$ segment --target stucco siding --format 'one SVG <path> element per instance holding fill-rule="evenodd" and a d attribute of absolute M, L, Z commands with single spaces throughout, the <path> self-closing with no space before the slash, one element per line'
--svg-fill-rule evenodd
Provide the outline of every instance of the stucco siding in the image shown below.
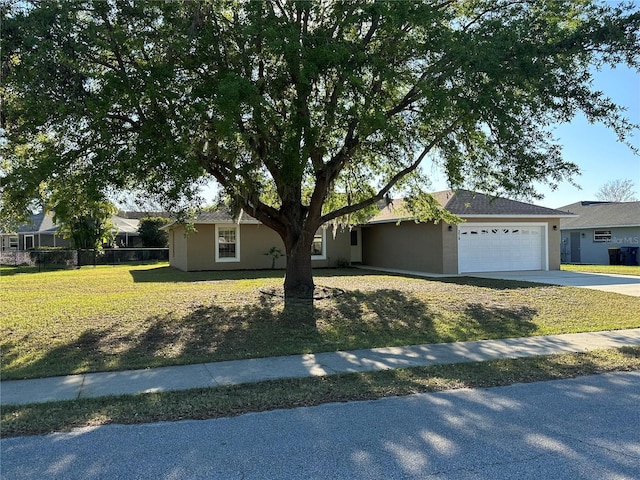
<path fill-rule="evenodd" d="M 324 268 L 348 265 L 350 262 L 351 251 L 350 236 L 350 231 L 347 229 L 339 229 L 334 233 L 333 227 L 328 227 L 326 230 L 326 260 L 314 260 L 312 264 L 314 268 Z"/>
<path fill-rule="evenodd" d="M 273 247 L 278 248 L 281 252 L 285 252 L 284 244 L 276 232 L 261 224 L 217 224 L 218 228 L 225 228 L 230 227 L 239 228 L 239 235 L 237 241 L 239 255 L 233 259 L 216 259 L 216 224 L 195 224 L 196 232 L 189 233 L 185 238 L 183 226 L 176 226 L 171 229 L 170 238 L 170 264 L 176 268 L 187 271 L 226 270 L 265 269 L 271 268 L 273 259 L 267 252 Z M 314 268 L 332 267 L 343 261 L 348 263 L 350 253 L 349 232 L 340 230 L 334 237 L 332 229 L 328 228 L 325 235 L 325 258 L 311 261 Z M 284 255 L 276 260 L 275 268 L 286 268 L 286 259 Z"/>
<path fill-rule="evenodd" d="M 171 266 L 180 270 L 187 271 L 187 244 L 185 236 L 185 228 L 179 225 L 174 225 L 169 232 L 169 261 Z"/>
<path fill-rule="evenodd" d="M 548 222 L 549 227 L 548 232 L 549 266 L 549 270 L 560 270 L 561 264 L 561 232 L 559 228 L 559 224 L 558 219 L 551 219 Z M 553 230 L 554 225 L 557 229 Z"/>
<path fill-rule="evenodd" d="M 376 267 L 428 272 L 433 273 L 454 274 L 458 273 L 458 226 L 452 225 L 450 231 L 447 223 L 431 224 L 418 224 L 406 220 L 399 225 L 395 223 L 383 223 L 366 226 L 362 229 L 363 259 L 364 264 Z M 501 218 L 486 217 L 468 219 L 473 223 L 499 224 L 508 223 L 520 224 L 527 223 L 546 224 L 547 238 L 547 249 L 543 254 L 544 259 L 548 254 L 548 269 L 553 270 L 560 270 L 560 233 L 558 219 L 548 218 L 536 218 L 524 219 L 515 217 Z"/>
<path fill-rule="evenodd" d="M 563 230 L 561 243 L 562 255 L 562 260 L 567 263 L 572 262 L 590 264 L 601 264 L 605 265 L 609 264 L 609 248 L 618 247 L 640 247 L 640 227 L 605 227 L 596 229 L 579 229 Z M 611 231 L 611 240 L 604 242 L 595 240 L 594 235 L 595 230 L 602 230 Z M 576 236 L 577 244 L 571 241 L 571 236 L 572 232 Z M 572 247 L 577 247 L 579 252 L 572 252 Z"/>
<path fill-rule="evenodd" d="M 381 223 L 362 228 L 363 263 L 370 266 L 437 273 L 444 273 L 443 258 L 443 224 L 417 224 L 411 221 L 406 221 L 399 224 L 393 223 Z"/>
<path fill-rule="evenodd" d="M 442 224 L 442 230 L 441 228 L 443 249 L 442 250 L 443 260 L 443 268 L 441 273 L 448 274 L 458 274 L 458 258 L 457 225 L 451 225 L 451 230 L 449 230 L 449 224 Z"/>

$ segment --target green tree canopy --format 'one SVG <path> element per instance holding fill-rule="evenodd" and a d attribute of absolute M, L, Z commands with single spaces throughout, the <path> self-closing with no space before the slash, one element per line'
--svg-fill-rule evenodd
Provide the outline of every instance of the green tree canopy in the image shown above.
<path fill-rule="evenodd" d="M 582 0 L 547 0 L 299 1 L 76 1 L 71 2 L 35 1 L 16 2 L 4 23 L 3 68 L 8 72 L 2 92 L 6 164 L 2 166 L 2 201 L 14 206 L 38 195 L 41 182 L 79 171 L 101 188 L 142 186 L 162 200 L 165 208 L 175 209 L 194 197 L 198 183 L 214 176 L 233 206 L 242 208 L 282 236 L 287 256 L 285 293 L 307 295 L 313 287 L 310 248 L 316 229 L 325 222 L 350 222 L 350 215 L 374 204 L 391 191 L 407 191 L 437 219 L 441 213 L 424 193 L 418 167 L 426 158 L 440 166 L 452 186 L 499 194 L 535 196 L 534 182 L 557 183 L 577 173 L 577 166 L 564 160 L 549 128 L 582 110 L 590 121 L 606 123 L 623 141 L 634 128 L 617 105 L 591 87 L 592 68 L 623 63 L 637 69 L 640 49 L 640 14 L 636 5 Z"/>
<path fill-rule="evenodd" d="M 143 247 L 166 247 L 168 244 L 168 233 L 160 228 L 170 223 L 169 219 L 161 217 L 145 217 L 140 220 L 138 230 L 142 243 Z"/>
<path fill-rule="evenodd" d="M 76 180 L 69 182 L 66 186 L 55 189 L 46 195 L 48 208 L 53 211 L 53 219 L 60 227 L 60 232 L 64 238 L 69 239 L 73 247 L 79 249 L 101 249 L 104 243 L 111 243 L 117 234 L 116 229 L 111 220 L 117 210 L 115 206 L 105 198 L 98 198 L 88 195 L 81 181 Z"/>

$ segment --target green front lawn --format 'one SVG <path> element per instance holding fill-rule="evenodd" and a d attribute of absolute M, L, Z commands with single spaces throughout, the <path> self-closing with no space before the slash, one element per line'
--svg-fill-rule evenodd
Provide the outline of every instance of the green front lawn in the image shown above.
<path fill-rule="evenodd" d="M 164 266 L 141 266 L 87 267 L 78 270 L 32 273 L 4 268 L 0 273 L 0 346 L 2 350 L 1 379 L 29 378 L 94 371 L 117 370 L 299 353 L 496 338 L 640 327 L 640 298 L 590 290 L 483 279 L 458 278 L 433 280 L 378 274 L 350 269 L 317 271 L 316 284 L 346 291 L 343 295 L 315 301 L 314 307 L 298 304 L 284 306 L 281 298 L 262 294 L 261 289 L 273 289 L 282 283 L 282 271 L 183 273 Z"/>
<path fill-rule="evenodd" d="M 595 265 L 563 264 L 560 270 L 570 271 L 592 273 L 618 274 L 627 275 L 633 275 L 640 276 L 640 266 L 610 265 Z"/>

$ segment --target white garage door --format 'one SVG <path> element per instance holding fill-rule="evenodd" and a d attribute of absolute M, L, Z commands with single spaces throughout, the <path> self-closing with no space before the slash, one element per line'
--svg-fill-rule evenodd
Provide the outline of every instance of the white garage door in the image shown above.
<path fill-rule="evenodd" d="M 471 272 L 529 270 L 546 270 L 546 239 L 544 226 L 536 225 L 482 225 L 478 226 L 466 224 L 458 227 L 458 264 L 460 273 Z"/>

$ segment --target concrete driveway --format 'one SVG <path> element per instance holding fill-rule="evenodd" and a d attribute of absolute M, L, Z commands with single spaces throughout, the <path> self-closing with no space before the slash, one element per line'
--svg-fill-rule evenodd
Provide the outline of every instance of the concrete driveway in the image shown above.
<path fill-rule="evenodd" d="M 539 283 L 546 284 L 578 287 L 617 293 L 631 296 L 640 297 L 640 276 L 605 274 L 564 271 L 513 271 L 509 272 L 468 273 L 466 276 L 472 277 L 498 279 Z"/>

